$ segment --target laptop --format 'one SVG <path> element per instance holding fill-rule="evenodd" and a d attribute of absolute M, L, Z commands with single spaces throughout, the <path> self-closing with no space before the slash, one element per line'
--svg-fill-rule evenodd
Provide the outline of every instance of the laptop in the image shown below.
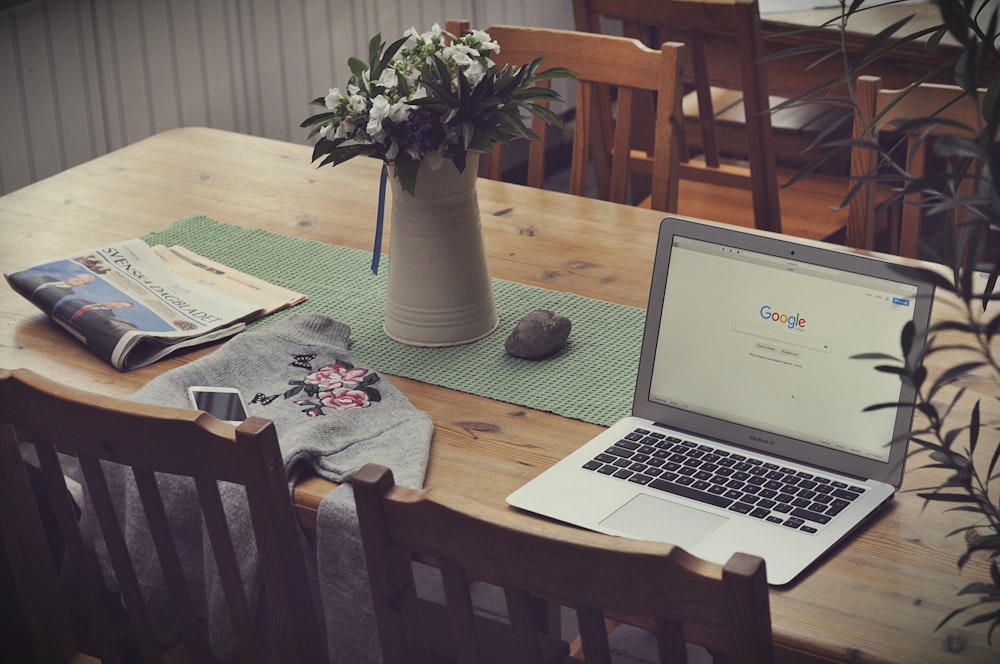
<path fill-rule="evenodd" d="M 770 585 L 787 584 L 890 501 L 901 482 L 915 394 L 896 375 L 875 370 L 882 361 L 855 357 L 876 352 L 899 358 L 903 325 L 912 321 L 916 331 L 912 352 L 919 352 L 927 335 L 934 284 L 915 268 L 829 246 L 704 222 L 668 217 L 660 225 L 631 415 L 618 422 L 510 495 L 506 501 L 516 508 L 608 534 L 673 543 L 706 560 L 723 564 L 738 550 L 764 558 Z M 604 375 L 605 389 L 616 389 L 613 365 Z M 902 404 L 869 411 L 873 404 Z"/>

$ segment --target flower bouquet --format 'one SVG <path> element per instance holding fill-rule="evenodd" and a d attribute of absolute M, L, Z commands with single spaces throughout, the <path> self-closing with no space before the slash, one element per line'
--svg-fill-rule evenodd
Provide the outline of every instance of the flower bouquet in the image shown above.
<path fill-rule="evenodd" d="M 386 46 L 379 33 L 369 41 L 368 62 L 350 57 L 351 76 L 344 92 L 337 88 L 311 102 L 327 109 L 304 120 L 301 127 L 312 127 L 309 137 L 316 140 L 312 161 L 324 157 L 320 165 L 336 165 L 361 154 L 378 158 L 388 165 L 393 165 L 404 191 L 413 194 L 420 162 L 426 160 L 431 168 L 439 167 L 444 159 L 451 159 L 461 173 L 470 152 L 489 152 L 496 143 L 507 143 L 518 138 L 539 138 L 525 123 L 520 111 L 524 110 L 561 128 L 562 120 L 545 106 L 547 102 L 562 100 L 559 94 L 537 83 L 549 79 L 575 77 L 570 70 L 555 67 L 540 72 L 541 58 L 521 66 L 496 67 L 489 55 L 500 51 L 500 46 L 483 30 L 460 36 L 451 35 L 436 25 L 421 35 L 411 27 L 402 38 Z"/>

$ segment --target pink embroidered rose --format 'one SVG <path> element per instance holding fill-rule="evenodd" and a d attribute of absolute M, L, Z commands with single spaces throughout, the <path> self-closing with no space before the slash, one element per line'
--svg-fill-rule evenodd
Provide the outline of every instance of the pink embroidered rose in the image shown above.
<path fill-rule="evenodd" d="M 360 383 L 368 371 L 366 368 L 355 367 L 349 369 L 340 365 L 329 365 L 328 369 L 338 374 L 344 385 L 355 386 Z"/>
<path fill-rule="evenodd" d="M 332 390 L 325 392 L 321 395 L 321 401 L 324 406 L 340 409 L 364 408 L 370 406 L 370 400 L 368 395 L 364 391 L 354 390 L 344 387 L 339 387 Z"/>
<path fill-rule="evenodd" d="M 325 390 L 333 389 L 342 385 L 341 374 L 333 370 L 335 365 L 331 365 L 318 370 L 306 376 L 303 382 L 308 385 L 316 385 L 320 391 Z"/>
<path fill-rule="evenodd" d="M 356 386 L 368 371 L 364 368 L 348 368 L 338 364 L 334 364 L 322 368 L 308 375 L 305 379 L 304 383 L 317 385 L 320 391 L 330 390 L 345 385 Z"/>

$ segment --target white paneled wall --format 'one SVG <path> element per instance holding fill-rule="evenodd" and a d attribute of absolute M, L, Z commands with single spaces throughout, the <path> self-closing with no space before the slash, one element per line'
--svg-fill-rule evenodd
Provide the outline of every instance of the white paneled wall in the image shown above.
<path fill-rule="evenodd" d="M 347 81 L 347 58 L 367 55 L 367 40 L 379 31 L 390 41 L 412 25 L 423 30 L 448 18 L 469 18 L 477 28 L 500 23 L 572 28 L 571 0 L 189 0 L 37 0 L 18 3 L 0 13 L 0 193 L 6 193 L 81 162 L 163 130 L 181 126 L 204 125 L 303 143 L 306 133 L 297 126 L 310 112 L 308 101 Z"/>

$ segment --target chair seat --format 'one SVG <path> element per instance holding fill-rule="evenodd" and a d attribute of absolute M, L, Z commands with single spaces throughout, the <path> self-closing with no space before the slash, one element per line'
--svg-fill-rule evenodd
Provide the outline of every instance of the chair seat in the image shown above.
<path fill-rule="evenodd" d="M 846 193 L 845 178 L 813 174 L 786 188 L 780 188 L 779 194 L 783 233 L 793 236 L 822 241 L 841 241 L 848 215 L 847 207 L 838 209 Z M 750 189 L 716 185 L 682 178 L 679 183 L 678 211 L 681 215 L 722 222 L 750 228 L 754 227 L 752 196 Z M 786 182 L 794 175 L 795 171 L 779 169 L 779 182 Z"/>
<path fill-rule="evenodd" d="M 772 137 L 777 164 L 787 167 L 802 167 L 816 156 L 809 148 L 820 132 L 837 121 L 838 111 L 828 104 L 816 102 L 784 108 L 779 107 L 786 99 L 776 95 L 769 95 L 769 107 L 776 110 L 771 112 Z M 715 129 L 721 152 L 728 156 L 745 158 L 747 154 L 747 133 L 742 91 L 711 85 L 710 92 L 715 120 Z M 684 95 L 682 105 L 685 123 L 684 139 L 688 148 L 696 151 L 703 149 L 697 94 L 693 91 Z M 849 164 L 845 157 L 826 166 L 828 172 L 847 172 Z"/>

